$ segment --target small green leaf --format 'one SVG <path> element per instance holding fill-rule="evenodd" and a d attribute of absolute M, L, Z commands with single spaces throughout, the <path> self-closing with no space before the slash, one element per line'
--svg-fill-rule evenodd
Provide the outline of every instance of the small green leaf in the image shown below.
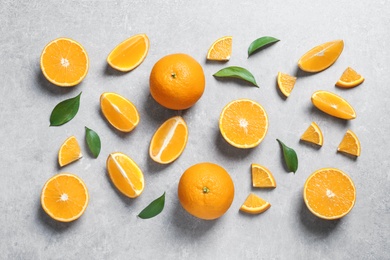
<path fill-rule="evenodd" d="M 298 167 L 298 158 L 296 152 L 291 148 L 287 146 L 281 141 L 278 139 L 276 139 L 282 147 L 284 159 L 288 170 L 295 173 L 297 171 Z"/>
<path fill-rule="evenodd" d="M 74 118 L 77 113 L 79 109 L 81 92 L 80 93 L 80 94 L 73 98 L 68 99 L 63 101 L 56 105 L 51 114 L 50 119 L 50 126 L 59 126 L 64 124 Z"/>
<path fill-rule="evenodd" d="M 248 49 L 248 57 L 258 50 L 266 46 L 276 42 L 280 41 L 280 40 L 273 37 L 267 36 L 265 36 L 257 39 L 251 43 Z"/>
<path fill-rule="evenodd" d="M 244 80 L 252 84 L 257 87 L 259 87 L 258 86 L 254 77 L 251 72 L 244 68 L 235 66 L 230 66 L 232 67 L 227 67 L 220 70 L 214 74 L 213 75 L 213 76 L 223 78 L 227 77 L 230 78 L 236 78 Z"/>
<path fill-rule="evenodd" d="M 94 157 L 97 158 L 100 152 L 101 148 L 101 143 L 100 138 L 96 132 L 91 129 L 90 129 L 87 127 L 85 127 L 86 132 L 86 136 L 85 136 L 88 147 Z"/>
<path fill-rule="evenodd" d="M 153 201 L 143 210 L 139 213 L 138 217 L 142 218 L 143 219 L 148 219 L 154 217 L 162 212 L 163 209 L 165 204 L 165 191 L 162 196 L 158 198 Z"/>

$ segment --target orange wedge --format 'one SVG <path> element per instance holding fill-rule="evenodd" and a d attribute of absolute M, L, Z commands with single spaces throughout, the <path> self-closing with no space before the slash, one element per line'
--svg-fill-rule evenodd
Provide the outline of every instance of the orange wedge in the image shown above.
<path fill-rule="evenodd" d="M 81 150 L 78 142 L 75 136 L 70 136 L 72 137 L 67 138 L 61 146 L 59 151 L 58 154 L 58 161 L 60 166 L 62 167 L 67 165 L 81 158 L 82 156 Z"/>
<path fill-rule="evenodd" d="M 344 43 L 343 40 L 334 40 L 336 41 L 327 42 L 323 44 L 317 46 L 312 49 L 303 55 L 298 62 L 298 65 L 301 70 L 308 72 L 318 72 L 326 69 L 332 65 L 338 58 L 342 52 L 344 47 Z"/>
<path fill-rule="evenodd" d="M 289 75 L 284 73 L 278 72 L 277 79 L 278 86 L 280 90 L 285 97 L 288 97 L 292 91 L 296 82 L 296 77 Z"/>
<path fill-rule="evenodd" d="M 337 150 L 340 152 L 343 152 L 352 155 L 356 156 L 360 156 L 361 150 L 360 142 L 358 138 L 355 133 L 348 129 L 339 145 Z"/>
<path fill-rule="evenodd" d="M 364 77 L 363 77 L 350 67 L 348 67 L 343 73 L 339 80 L 336 82 L 336 86 L 344 88 L 351 88 L 359 85 L 364 81 Z"/>
<path fill-rule="evenodd" d="M 245 99 L 239 99 L 231 102 L 224 107 L 219 120 L 219 125 L 220 131 L 224 139 L 230 144 L 238 148 L 252 148 L 257 146 L 264 138 L 268 129 L 268 118 L 266 112 L 262 106 L 253 100 Z"/>
<path fill-rule="evenodd" d="M 66 87 L 72 87 L 80 83 L 84 79 L 88 72 L 89 64 L 88 56 L 84 48 L 80 43 L 68 38 L 59 38 L 47 44 L 42 52 L 40 60 L 40 65 L 42 72 L 46 79 L 57 86 Z"/>
<path fill-rule="evenodd" d="M 100 104 L 103 114 L 110 124 L 115 128 L 120 131 L 125 132 L 129 132 L 133 130 L 138 124 L 140 119 L 139 114 L 136 108 L 130 101 L 118 94 L 106 92 L 101 95 L 100 100 Z"/>
<path fill-rule="evenodd" d="M 167 164 L 172 162 L 180 156 L 184 149 L 186 145 L 188 137 L 188 131 L 187 124 L 181 116 L 175 116 L 165 121 L 157 130 L 153 136 L 150 143 L 149 154 L 152 159 L 157 162 L 163 164 Z"/>
<path fill-rule="evenodd" d="M 138 66 L 143 62 L 147 55 L 149 48 L 150 43 L 148 38 L 146 34 L 137 34 L 125 40 L 115 47 L 110 53 L 107 58 L 107 62 L 111 67 L 120 71 L 127 72 L 132 70 Z"/>
<path fill-rule="evenodd" d="M 109 176 L 114 185 L 121 193 L 130 198 L 135 198 L 139 196 L 143 192 L 144 188 L 144 177 L 142 171 L 134 161 L 126 155 L 119 152 L 109 154 L 106 162 L 106 166 L 108 171 Z"/>
<path fill-rule="evenodd" d="M 323 145 L 323 135 L 321 130 L 318 125 L 314 122 L 311 123 L 311 124 L 302 135 L 300 139 L 307 142 L 315 144 L 321 146 Z"/>
<path fill-rule="evenodd" d="M 251 214 L 258 214 L 262 213 L 267 210 L 271 207 L 271 204 L 256 195 L 252 193 L 250 193 L 240 208 L 241 211 Z"/>
<path fill-rule="evenodd" d="M 338 219 L 349 213 L 355 204 L 356 194 L 356 190 L 352 179 L 346 174 L 339 169 L 331 168 L 324 168 L 314 172 L 314 173 L 309 176 L 304 185 L 304 200 L 308 208 L 314 215 L 327 220 Z"/>
<path fill-rule="evenodd" d="M 218 39 L 212 44 L 208 51 L 207 56 L 207 60 L 223 61 L 227 61 L 230 59 L 232 51 L 232 36 L 226 36 Z"/>
<path fill-rule="evenodd" d="M 67 173 L 61 173 L 54 176 L 47 181 L 44 186 L 41 193 L 41 204 L 43 209 L 49 216 L 58 221 L 65 222 L 69 222 L 78 219 L 83 214 L 87 207 L 89 200 L 89 196 L 86 185 L 80 178 L 73 174 Z"/>
<path fill-rule="evenodd" d="M 276 182 L 270 170 L 263 166 L 258 164 L 252 164 L 251 167 L 252 179 L 252 183 L 253 187 L 266 188 L 275 188 L 276 186 Z"/>
<path fill-rule="evenodd" d="M 314 106 L 320 110 L 332 116 L 339 118 L 348 120 L 355 119 L 356 115 L 355 111 L 351 105 L 345 100 L 341 97 L 333 93 L 326 91 L 318 91 L 312 94 L 311 100 Z"/>

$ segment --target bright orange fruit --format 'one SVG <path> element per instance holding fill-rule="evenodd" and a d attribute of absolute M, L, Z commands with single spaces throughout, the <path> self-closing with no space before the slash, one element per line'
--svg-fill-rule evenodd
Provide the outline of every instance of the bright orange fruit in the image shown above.
<path fill-rule="evenodd" d="M 251 167 L 252 179 L 252 183 L 253 187 L 266 188 L 275 188 L 276 186 L 276 182 L 270 170 L 264 166 L 257 164 L 252 163 Z"/>
<path fill-rule="evenodd" d="M 328 91 L 318 91 L 312 94 L 311 100 L 314 106 L 320 110 L 332 116 L 339 118 L 348 120 L 355 119 L 356 115 L 355 111 L 351 105 L 345 100 L 341 97 L 335 94 Z"/>
<path fill-rule="evenodd" d="M 343 73 L 339 80 L 336 82 L 336 86 L 344 88 L 351 88 L 359 85 L 364 81 L 364 77 L 363 77 L 350 67 L 348 67 Z"/>
<path fill-rule="evenodd" d="M 355 133 L 348 129 L 338 147 L 338 151 L 341 152 L 356 156 L 360 156 L 361 151 L 361 147 L 360 142 L 358 138 Z"/>
<path fill-rule="evenodd" d="M 84 79 L 87 74 L 89 66 L 89 61 L 88 56 L 84 48 L 80 43 L 68 38 L 59 38 L 47 44 L 41 54 L 40 63 L 41 69 L 46 79 L 57 86 L 66 87 L 72 87 L 80 83 Z"/>
<path fill-rule="evenodd" d="M 241 211 L 251 214 L 259 214 L 264 212 L 270 208 L 271 206 L 271 204 L 253 193 L 250 193 L 240 208 L 240 212 Z"/>
<path fill-rule="evenodd" d="M 208 51 L 207 56 L 207 60 L 223 61 L 227 61 L 230 59 L 232 51 L 232 36 L 226 36 L 218 39 L 211 45 Z"/>
<path fill-rule="evenodd" d="M 65 166 L 81 158 L 82 156 L 81 150 L 78 142 L 75 136 L 70 136 L 72 137 L 67 138 L 61 146 L 58 153 L 58 160 L 60 167 Z"/>
<path fill-rule="evenodd" d="M 277 79 L 278 86 L 282 94 L 286 97 L 288 97 L 292 91 L 295 85 L 296 81 L 297 78 L 295 77 L 284 73 L 278 72 Z"/>
<path fill-rule="evenodd" d="M 315 144 L 321 146 L 323 145 L 323 135 L 321 130 L 319 126 L 314 122 L 311 123 L 311 124 L 302 135 L 300 139 L 307 142 Z"/>

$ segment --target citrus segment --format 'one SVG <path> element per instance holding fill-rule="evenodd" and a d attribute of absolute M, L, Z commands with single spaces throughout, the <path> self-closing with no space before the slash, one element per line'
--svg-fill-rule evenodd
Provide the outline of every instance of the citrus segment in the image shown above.
<path fill-rule="evenodd" d="M 342 52 L 344 47 L 344 43 L 343 40 L 334 40 L 336 41 L 327 42 L 323 44 L 317 46 L 313 48 L 302 56 L 298 62 L 298 65 L 301 70 L 308 72 L 318 72 L 324 70 L 332 65 L 338 58 Z"/>
<path fill-rule="evenodd" d="M 278 72 L 277 79 L 278 86 L 280 90 L 285 97 L 288 97 L 292 91 L 296 82 L 296 77 L 289 75 L 284 73 Z"/>
<path fill-rule="evenodd" d="M 106 163 L 107 170 L 110 178 L 114 185 L 120 192 L 126 196 L 131 198 L 135 198 L 139 196 L 142 192 L 144 188 L 144 177 L 142 171 L 134 161 L 126 155 L 117 151 L 116 153 L 111 153 L 108 157 Z"/>
<path fill-rule="evenodd" d="M 355 119 L 356 115 L 355 111 L 351 105 L 345 100 L 341 97 L 333 93 L 326 91 L 318 91 L 312 94 L 311 100 L 314 106 L 320 110 L 332 116 L 339 118 L 348 120 Z"/>
<path fill-rule="evenodd" d="M 356 156 L 360 156 L 361 150 L 360 142 L 358 138 L 355 133 L 348 129 L 338 147 L 338 151 L 341 152 Z"/>
<path fill-rule="evenodd" d="M 250 193 L 243 204 L 241 205 L 240 210 L 241 211 L 251 214 L 259 214 L 264 212 L 270 208 L 271 206 L 271 204 L 258 196 L 252 193 Z"/>
<path fill-rule="evenodd" d="M 341 218 L 350 212 L 354 205 L 356 197 L 356 192 L 354 184 L 350 177 L 341 170 L 333 168 L 324 168 L 314 172 L 314 173 L 309 176 L 304 185 L 304 200 L 309 210 L 315 215 L 321 218 L 330 220 Z"/>
<path fill-rule="evenodd" d="M 323 135 L 321 130 L 319 126 L 314 122 L 311 123 L 311 124 L 302 135 L 300 139 L 307 142 L 315 144 L 321 146 L 323 145 Z"/>
<path fill-rule="evenodd" d="M 276 182 L 270 170 L 263 166 L 258 164 L 252 164 L 251 167 L 252 179 L 252 183 L 253 187 L 266 188 L 275 188 L 276 186 Z"/>
<path fill-rule="evenodd" d="M 169 119 L 162 124 L 157 130 L 153 136 L 150 144 L 149 153 L 150 157 L 155 161 L 162 164 L 167 164 L 172 162 L 180 156 L 184 149 L 186 145 L 188 137 L 188 131 L 187 124 L 181 116 L 176 116 Z"/>
<path fill-rule="evenodd" d="M 253 100 L 245 99 L 239 99 L 231 102 L 224 107 L 219 119 L 219 126 L 221 134 L 228 143 L 238 148 L 252 148 L 258 145 L 264 138 L 268 129 L 268 118 L 266 112 L 262 106 Z"/>
<path fill-rule="evenodd" d="M 363 77 L 350 67 L 348 67 L 343 73 L 339 80 L 336 82 L 336 86 L 344 88 L 351 88 L 357 86 L 363 82 L 364 81 L 364 77 Z"/>
<path fill-rule="evenodd" d="M 110 53 L 107 58 L 107 61 L 110 66 L 120 71 L 127 72 L 132 70 L 138 66 L 143 62 L 147 55 L 149 48 L 149 40 L 146 34 L 137 34 L 125 40 L 115 47 Z"/>
<path fill-rule="evenodd" d="M 232 51 L 232 36 L 226 36 L 218 39 L 211 45 L 208 51 L 207 56 L 207 60 L 223 61 L 227 61 L 230 59 Z"/>
<path fill-rule="evenodd" d="M 65 222 L 69 222 L 78 219 L 84 212 L 88 204 L 89 196 L 86 185 L 80 178 L 73 174 L 67 173 L 61 173 L 54 176 L 47 181 L 44 186 L 41 193 L 41 204 L 43 209 L 49 216 L 58 221 Z"/>
<path fill-rule="evenodd" d="M 73 87 L 82 81 L 87 74 L 89 66 L 88 56 L 84 48 L 80 43 L 68 38 L 59 38 L 47 44 L 42 52 L 40 59 L 40 65 L 42 72 L 46 79 L 57 86 L 66 87 Z"/>
<path fill-rule="evenodd" d="M 133 130 L 138 124 L 140 119 L 139 114 L 136 108 L 130 101 L 118 94 L 106 92 L 101 95 L 100 100 L 100 104 L 102 112 L 105 117 L 112 126 L 118 130 L 124 132 L 129 132 Z"/>
<path fill-rule="evenodd" d="M 58 160 L 60 167 L 65 166 L 81 158 L 82 156 L 81 150 L 78 142 L 75 136 L 70 136 L 72 137 L 67 138 L 61 146 L 58 153 Z"/>

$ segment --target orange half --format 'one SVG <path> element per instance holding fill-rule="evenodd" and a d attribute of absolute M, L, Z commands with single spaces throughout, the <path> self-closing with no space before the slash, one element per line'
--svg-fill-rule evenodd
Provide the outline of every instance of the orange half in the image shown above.
<path fill-rule="evenodd" d="M 340 152 L 343 152 L 352 155 L 356 156 L 360 156 L 361 151 L 361 147 L 360 142 L 358 138 L 355 133 L 348 129 L 339 145 L 337 150 Z"/>
<path fill-rule="evenodd" d="M 293 89 L 295 85 L 297 78 L 295 77 L 284 73 L 278 72 L 277 79 L 277 81 L 279 89 L 284 96 L 287 97 L 289 96 Z"/>
<path fill-rule="evenodd" d="M 252 164 L 251 167 L 252 179 L 252 183 L 253 187 L 266 188 L 275 188 L 276 186 L 276 182 L 274 177 L 269 169 L 261 165 L 257 164 Z"/>
<path fill-rule="evenodd" d="M 222 61 L 227 61 L 230 59 L 232 51 L 232 36 L 226 36 L 218 39 L 211 45 L 208 51 L 207 56 L 207 60 Z"/>
<path fill-rule="evenodd" d="M 302 135 L 300 139 L 307 142 L 315 144 L 321 146 L 323 145 L 323 135 L 321 130 L 319 126 L 314 122 L 311 123 L 311 124 Z"/>
<path fill-rule="evenodd" d="M 341 97 L 333 93 L 326 91 L 320 91 L 314 92 L 311 98 L 312 104 L 320 110 L 332 116 L 339 118 L 348 120 L 355 119 L 356 115 L 355 111 L 351 105 L 347 101 Z"/>
<path fill-rule="evenodd" d="M 271 204 L 253 193 L 250 193 L 243 204 L 241 205 L 240 210 L 241 211 L 251 214 L 259 214 L 264 212 L 270 208 L 271 206 Z"/>
<path fill-rule="evenodd" d="M 70 136 L 72 137 L 67 138 L 61 146 L 58 153 L 58 161 L 60 166 L 62 167 L 67 165 L 83 157 L 82 156 L 82 155 L 80 147 L 78 142 L 75 136 Z"/>
<path fill-rule="evenodd" d="M 364 77 L 363 77 L 350 67 L 348 67 L 343 73 L 339 80 L 336 82 L 336 86 L 343 88 L 351 88 L 359 85 L 364 81 Z"/>

